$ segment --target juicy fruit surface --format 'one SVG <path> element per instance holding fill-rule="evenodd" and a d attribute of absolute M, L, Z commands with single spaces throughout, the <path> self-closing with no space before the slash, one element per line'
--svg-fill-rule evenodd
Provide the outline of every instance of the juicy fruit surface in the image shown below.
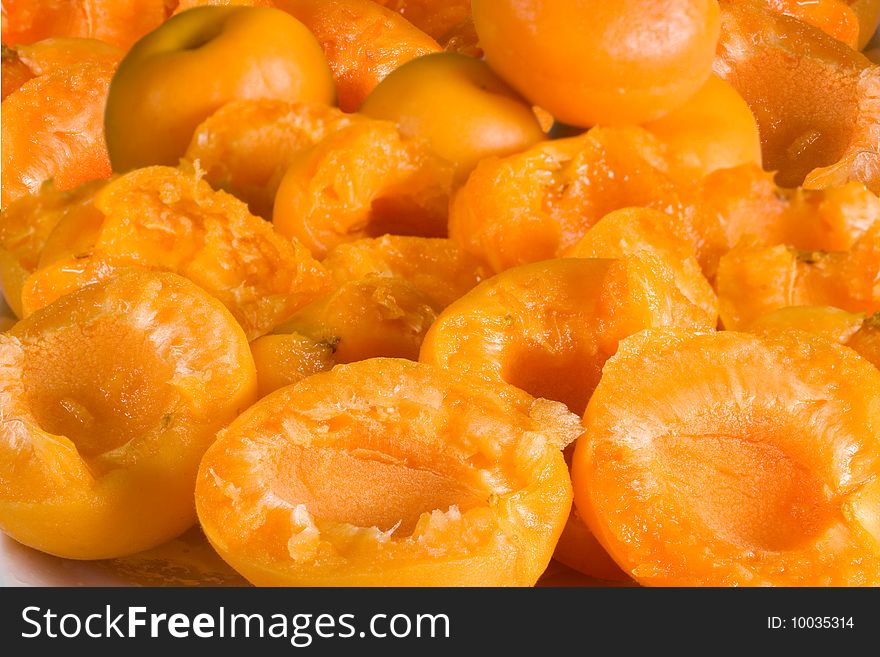
<path fill-rule="evenodd" d="M 116 557 L 153 547 L 186 530 L 195 520 L 191 491 L 199 461 L 217 431 L 250 404 L 256 395 L 256 374 L 244 334 L 225 308 L 190 282 L 176 275 L 131 271 L 67 296 L 28 318 L 0 337 L 3 376 L 0 391 L 6 421 L 0 430 L 0 527 L 17 540 L 52 554 L 81 559 Z"/>
<path fill-rule="evenodd" d="M 610 362 L 585 414 L 586 433 L 578 442 L 574 457 L 573 478 L 577 508 L 606 549 L 639 583 L 654 585 L 877 585 L 880 571 L 874 504 L 880 455 L 877 438 L 880 373 L 853 352 L 823 339 L 795 331 L 760 337 L 728 332 L 694 335 L 656 331 L 640 334 L 625 342 Z"/>
<path fill-rule="evenodd" d="M 250 409 L 220 435 L 202 463 L 196 495 L 200 520 L 215 549 L 250 580 L 258 584 L 368 585 L 531 585 L 545 568 L 569 510 L 571 492 L 561 447 L 577 434 L 577 421 L 559 406 L 525 397 L 511 403 L 490 390 L 459 381 L 428 365 L 399 360 L 375 359 L 336 368 L 274 393 Z M 317 479 L 317 466 L 326 474 Z"/>
<path fill-rule="evenodd" d="M 37 0 L 4 2 L 2 68 L 3 178 L 0 222 L 0 355 L 2 359 L 0 463 L 0 528 L 37 549 L 82 559 L 108 558 L 142 582 L 298 584 L 531 585 L 581 573 L 596 584 L 880 584 L 875 410 L 880 352 L 878 147 L 880 136 L 879 0 L 558 0 Z M 230 421 L 200 471 L 199 510 L 215 563 L 194 569 L 183 538 L 161 546 L 192 522 L 195 474 L 207 446 Z"/>

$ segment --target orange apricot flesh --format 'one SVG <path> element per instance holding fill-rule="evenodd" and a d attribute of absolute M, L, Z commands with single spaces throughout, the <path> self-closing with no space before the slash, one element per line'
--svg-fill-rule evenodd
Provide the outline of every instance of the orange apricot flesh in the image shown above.
<path fill-rule="evenodd" d="M 322 295 L 331 287 L 328 274 L 303 246 L 275 233 L 270 223 L 250 214 L 243 203 L 223 192 L 216 192 L 195 174 L 168 167 L 153 167 L 130 172 L 105 185 L 92 201 L 101 216 L 95 227 L 92 214 L 80 213 L 75 218 L 77 226 L 58 224 L 68 234 L 90 234 L 94 237 L 85 252 L 80 239 L 56 251 L 58 259 L 49 263 L 44 257 L 40 268 L 28 277 L 22 289 L 22 305 L 25 315 L 76 289 L 111 275 L 122 266 L 174 271 L 191 279 L 223 302 L 241 324 L 250 340 L 269 331 L 303 306 Z M 84 231 L 86 222 L 92 227 Z"/>
<path fill-rule="evenodd" d="M 320 103 L 292 103 L 275 99 L 240 100 L 227 103 L 198 126 L 184 156 L 204 171 L 205 179 L 216 189 L 222 189 L 247 202 L 252 213 L 271 220 L 274 199 L 283 174 L 298 153 L 316 144 L 327 135 L 353 124 L 359 117 Z"/>
<path fill-rule="evenodd" d="M 4 0 L 2 18 L 3 41 L 9 45 L 26 44 L 54 37 L 71 37 L 90 38 L 107 42 L 126 50 L 138 39 L 161 24 L 166 19 L 170 3 L 166 0 Z"/>
<path fill-rule="evenodd" d="M 573 458 L 572 475 L 577 508 L 595 535 L 623 569 L 643 585 L 660 586 L 796 586 L 877 586 L 880 581 L 880 541 L 878 536 L 880 443 L 877 439 L 880 372 L 848 348 L 801 331 L 758 336 L 727 331 L 696 335 L 683 332 L 645 331 L 623 342 L 616 356 L 609 360 L 584 417 L 585 433 L 578 441 Z"/>
<path fill-rule="evenodd" d="M 760 316 L 749 325 L 748 330 L 753 333 L 774 332 L 789 330 L 799 330 L 821 336 L 852 348 L 870 363 L 880 368 L 880 314 L 876 313 L 867 317 L 862 313 L 852 313 L 830 306 L 798 306 L 778 309 Z"/>
<path fill-rule="evenodd" d="M 386 233 L 430 237 L 445 237 L 447 230 L 448 204 L 453 182 L 453 167 L 432 152 L 423 139 L 403 138 L 393 123 L 369 119 L 332 134 L 312 148 L 299 154 L 282 179 L 275 198 L 273 213 L 273 225 L 282 234 L 299 240 L 318 258 L 323 258 L 333 246 L 365 237 L 376 237 Z"/>
<path fill-rule="evenodd" d="M 4 209 L 14 200 L 37 191 L 43 182 L 52 179 L 58 189 L 67 190 L 87 181 L 109 177 L 111 168 L 104 137 L 103 113 L 111 78 L 114 74 L 120 53 L 114 49 L 108 56 L 108 46 L 99 42 L 92 42 L 81 49 L 82 55 L 66 65 L 35 67 L 45 71 L 25 81 L 2 100 L 2 185 L 0 189 L 0 204 Z M 57 44 L 43 49 L 55 48 Z"/>
<path fill-rule="evenodd" d="M 222 432 L 202 461 L 195 491 L 200 522 L 213 547 L 240 573 L 256 585 L 409 586 L 532 586 L 546 567 L 570 509 L 571 489 L 561 447 L 577 435 L 579 423 L 557 403 L 523 397 L 514 402 L 487 388 L 459 380 L 429 365 L 396 359 L 373 359 L 334 368 L 282 389 L 258 402 Z"/>
<path fill-rule="evenodd" d="M 662 143 L 647 131 L 634 127 L 621 128 L 595 128 L 580 136 L 542 143 L 521 153 L 503 158 L 490 157 L 481 161 L 464 186 L 456 193 L 450 206 L 449 235 L 469 252 L 486 259 L 496 272 L 518 265 L 556 257 L 575 244 L 601 217 L 621 207 L 636 206 L 654 207 L 675 213 L 681 206 L 680 194 L 668 173 L 668 165 Z"/>
<path fill-rule="evenodd" d="M 748 103 L 756 117 L 761 133 L 764 168 L 777 172 L 778 183 L 787 187 L 806 186 L 816 188 L 841 185 L 851 180 L 861 181 L 876 193 L 880 190 L 880 71 L 858 52 L 811 25 L 770 10 L 762 0 L 719 0 L 723 27 L 713 71 L 734 86 Z"/>
<path fill-rule="evenodd" d="M 707 317 L 714 321 L 718 313 L 718 300 L 709 282 L 703 274 L 692 243 L 673 217 L 663 212 L 649 208 L 624 208 L 610 213 L 598 221 L 565 255 L 570 258 L 619 258 L 647 253 L 657 257 L 671 270 L 676 286 L 691 303 L 705 311 Z"/>
<path fill-rule="evenodd" d="M 800 0 L 764 0 L 768 7 L 783 14 L 793 17 L 813 25 L 838 40 L 853 48 L 858 48 L 860 32 L 860 21 L 854 10 L 841 0 L 814 0 L 807 2 Z"/>
<path fill-rule="evenodd" d="M 408 21 L 427 34 L 438 41 L 457 26 L 470 17 L 471 13 L 471 0 L 374 0 L 372 1 L 398 13 Z"/>
<path fill-rule="evenodd" d="M 874 284 L 880 273 L 880 234 L 875 226 L 858 240 L 852 249 L 846 252 L 804 252 L 785 246 L 761 246 L 746 242 L 733 249 L 722 258 L 719 265 L 716 287 L 719 299 L 721 318 L 725 328 L 738 330 L 744 328 L 761 315 L 777 309 L 793 306 L 831 305 L 850 312 L 872 313 L 880 311 L 880 298 Z"/>
<path fill-rule="evenodd" d="M 536 396 L 563 402 L 575 413 L 581 414 L 600 377 L 603 362 L 616 351 L 618 340 L 649 326 L 673 326 L 707 330 L 715 327 L 715 316 L 692 304 L 677 287 L 671 270 L 653 255 L 615 259 L 557 259 L 515 267 L 487 280 L 443 311 L 429 330 L 421 349 L 419 360 L 497 385 L 504 382 Z"/>
<path fill-rule="evenodd" d="M 0 389 L 5 420 L 0 427 L 0 526 L 10 537 L 39 550 L 67 558 L 94 559 L 117 557 L 155 546 L 186 530 L 196 519 L 192 492 L 200 459 L 217 432 L 256 399 L 256 372 L 244 334 L 226 308 L 186 279 L 172 274 L 132 270 L 74 293 L 23 320 L 0 338 L 3 380 Z"/>
<path fill-rule="evenodd" d="M 322 262 L 337 285 L 372 277 L 403 278 L 425 295 L 432 307 L 439 311 L 458 299 L 490 275 L 488 268 L 482 261 L 463 250 L 459 245 L 450 239 L 386 235 L 376 238 L 367 238 L 339 245 L 329 252 Z"/>
<path fill-rule="evenodd" d="M 84 226 L 89 224 L 88 217 L 97 213 L 92 204 L 95 193 L 104 186 L 103 180 L 87 183 L 69 191 L 58 191 L 50 181 L 42 185 L 38 193 L 25 196 L 13 202 L 0 213 L 0 281 L 6 301 L 18 317 L 22 317 L 21 291 L 25 281 L 37 268 L 49 242 L 50 237 L 61 222 Z M 81 232 L 78 228 L 71 237 L 78 241 Z"/>
<path fill-rule="evenodd" d="M 251 350 L 257 373 L 258 393 L 261 398 L 276 390 L 298 382 L 307 377 L 322 371 L 329 371 L 336 363 L 333 357 L 335 346 L 332 342 L 324 342 L 312 339 L 294 332 L 264 335 L 251 342 Z"/>

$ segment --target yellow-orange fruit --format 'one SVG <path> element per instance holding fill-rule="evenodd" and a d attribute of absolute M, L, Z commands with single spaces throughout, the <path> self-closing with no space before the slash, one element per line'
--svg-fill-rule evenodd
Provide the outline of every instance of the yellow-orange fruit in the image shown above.
<path fill-rule="evenodd" d="M 545 139 L 545 135 L 531 107 L 482 61 L 465 55 L 445 52 L 426 55 L 407 62 L 384 78 L 361 105 L 359 112 L 374 118 L 395 121 L 404 137 L 424 137 L 436 153 L 456 165 L 456 175 L 459 180 L 464 180 L 481 159 L 491 155 L 504 156 L 521 151 Z"/>
<path fill-rule="evenodd" d="M 223 106 L 198 126 L 184 156 L 204 171 L 205 179 L 216 189 L 222 189 L 247 202 L 252 213 L 271 220 L 274 200 L 281 178 L 298 153 L 316 144 L 327 135 L 353 124 L 360 116 L 353 114 L 344 114 L 339 109 L 320 103 L 294 103 L 272 99 L 232 101 Z"/>
<path fill-rule="evenodd" d="M 223 302 L 241 324 L 250 340 L 269 331 L 303 306 L 329 290 L 329 276 L 301 244 L 276 234 L 271 224 L 250 214 L 243 203 L 223 192 L 216 192 L 195 174 L 168 167 L 152 167 L 127 173 L 104 186 L 92 202 L 102 217 L 89 233 L 94 237 L 86 251 L 79 241 L 58 252 L 58 261 L 41 261 L 41 267 L 27 279 L 21 294 L 25 315 L 76 289 L 109 276 L 120 267 L 135 267 L 173 271 L 188 277 Z M 57 226 L 73 234 L 94 216 L 80 212 L 75 218 L 78 226 Z"/>
<path fill-rule="evenodd" d="M 503 158 L 489 157 L 481 162 L 456 194 L 450 207 L 449 234 L 469 252 L 484 258 L 496 272 L 521 264 L 557 257 L 574 244 L 603 216 L 616 209 L 631 206 L 654 207 L 675 214 L 684 211 L 680 195 L 668 172 L 668 164 L 663 146 L 651 133 L 636 127 L 621 128 L 595 128 L 581 136 L 542 143 L 521 153 Z"/>
<path fill-rule="evenodd" d="M 641 123 L 659 118 L 687 101 L 709 77 L 719 33 L 719 10 L 717 0 L 621 0 L 611 3 L 594 0 L 556 0 L 550 3 L 539 0 L 472 0 L 473 19 L 489 64 L 522 94 L 567 124 L 583 126 Z"/>
<path fill-rule="evenodd" d="M 720 261 L 716 284 L 722 322 L 727 329 L 744 329 L 758 317 L 770 311 L 791 306 L 830 305 L 852 312 L 872 313 L 880 311 L 880 298 L 874 282 L 880 275 L 880 223 L 856 242 L 849 252 L 804 252 L 782 245 L 770 247 L 744 243 L 731 250 Z"/>
<path fill-rule="evenodd" d="M 106 104 L 105 123 L 107 145 L 114 171 L 122 172 L 153 165 L 175 166 L 184 154 L 197 126 L 225 103 L 236 99 L 271 98 L 293 101 L 333 103 L 335 96 L 334 84 L 328 64 L 316 39 L 302 23 L 285 13 L 272 8 L 232 6 L 227 7 L 203 6 L 176 15 L 136 43 L 126 54 L 113 78 Z"/>
<path fill-rule="evenodd" d="M 0 426 L 0 527 L 11 537 L 34 548 L 67 558 L 96 559 L 115 557 L 156 546 L 187 529 L 196 519 L 192 492 L 200 459 L 217 432 L 256 399 L 256 375 L 246 338 L 232 316 L 220 303 L 186 279 L 172 274 L 132 270 L 74 293 L 23 320 L 0 339 L 0 400 L 5 420 Z"/>
<path fill-rule="evenodd" d="M 759 586 L 851 586 L 880 584 L 880 545 L 877 520 L 880 510 L 880 372 L 851 350 L 816 336 L 796 331 L 758 336 L 727 331 L 695 335 L 683 332 L 645 331 L 621 343 L 618 354 L 609 360 L 584 417 L 585 432 L 575 448 L 572 471 L 577 508 L 592 531 L 618 563 L 641 584 L 659 586 Z"/>
<path fill-rule="evenodd" d="M 439 44 L 396 13 L 369 0 L 274 0 L 274 5 L 302 21 L 315 36 L 322 47 L 334 76 L 340 109 L 349 112 L 355 111 L 378 83 L 391 72 L 411 59 L 440 50 Z"/>
<path fill-rule="evenodd" d="M 475 386 L 427 365 L 394 359 L 370 359 L 317 374 L 261 400 L 222 432 L 203 460 L 196 489 L 196 502 L 201 524 L 213 546 L 240 573 L 257 585 L 408 586 L 532 586 L 546 567 L 570 508 L 571 488 L 561 448 L 577 434 L 578 420 L 555 403 L 523 397 L 512 402 L 486 386 Z"/>
<path fill-rule="evenodd" d="M 647 327 L 672 326 L 700 329 L 714 329 L 715 317 L 690 302 L 676 286 L 672 271 L 657 258 L 646 253 L 638 257 L 611 259 L 559 259 L 516 267 L 487 280 L 443 311 L 426 335 L 419 360 L 471 377 L 496 384 L 504 382 L 536 396 L 563 402 L 576 414 L 582 413 L 607 358 L 616 351 L 618 340 Z"/>
<path fill-rule="evenodd" d="M 293 332 L 289 333 L 263 335 L 251 343 L 251 350 L 256 367 L 258 383 L 258 393 L 261 398 L 278 389 L 294 383 L 319 372 L 331 370 L 336 363 L 333 357 L 335 345 L 330 342 L 320 342 Z"/>
<path fill-rule="evenodd" d="M 0 281 L 6 301 L 17 316 L 22 317 L 21 291 L 27 277 L 36 270 L 53 232 L 60 223 L 70 216 L 69 223 L 81 226 L 90 223 L 87 217 L 97 213 L 92 204 L 93 197 L 104 185 L 103 180 L 87 183 L 69 191 L 58 191 L 51 181 L 42 185 L 38 193 L 22 197 L 0 212 Z M 70 237 L 78 241 L 83 231 L 77 228 Z M 74 247 L 77 256 L 83 253 Z"/>
<path fill-rule="evenodd" d="M 458 244 L 449 239 L 386 235 L 381 237 L 363 239 L 339 245 L 329 252 L 322 264 L 330 273 L 337 285 L 372 277 L 402 277 L 423 294 L 438 312 L 462 296 L 490 275 L 488 268 L 481 260 L 464 251 Z"/>
<path fill-rule="evenodd" d="M 432 237 L 446 236 L 449 198 L 453 181 L 453 167 L 433 153 L 424 140 L 403 138 L 391 122 L 371 120 L 358 123 L 334 133 L 296 158 L 283 177 L 275 198 L 273 220 L 276 229 L 284 235 L 297 238 L 320 259 L 334 246 L 366 237 L 376 237 L 386 233 Z"/>

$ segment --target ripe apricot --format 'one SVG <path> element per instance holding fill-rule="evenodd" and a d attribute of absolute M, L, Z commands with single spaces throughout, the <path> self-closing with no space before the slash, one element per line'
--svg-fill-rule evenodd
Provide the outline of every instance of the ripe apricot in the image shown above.
<path fill-rule="evenodd" d="M 348 363 L 379 356 L 417 359 L 424 335 L 436 318 L 436 311 L 425 296 L 406 280 L 394 277 L 370 277 L 357 281 L 345 283 L 328 295 L 315 301 L 296 312 L 291 318 L 275 329 L 274 333 L 294 333 L 331 346 L 335 363 Z"/>
<path fill-rule="evenodd" d="M 864 49 L 871 39 L 880 24 L 880 0 L 841 0 L 852 9 L 857 16 L 860 24 L 858 45 L 859 49 Z"/>
<path fill-rule="evenodd" d="M 333 357 L 335 346 L 332 342 L 314 340 L 291 331 L 290 333 L 270 334 L 259 337 L 250 344 L 257 374 L 259 398 L 264 397 L 278 389 L 298 382 L 307 377 L 320 372 L 330 370 L 336 363 Z"/>
<path fill-rule="evenodd" d="M 749 331 L 754 333 L 775 332 L 795 329 L 821 336 L 852 348 L 870 363 L 880 368 L 880 314 L 876 313 L 867 317 L 862 313 L 852 313 L 830 306 L 799 306 L 777 309 L 760 316 L 749 325 Z"/>
<path fill-rule="evenodd" d="M 216 189 L 222 189 L 247 202 L 252 213 L 270 220 L 275 196 L 283 174 L 298 153 L 316 144 L 327 135 L 353 124 L 359 119 L 359 115 L 345 114 L 338 109 L 321 103 L 294 103 L 272 99 L 232 101 L 223 106 L 198 126 L 186 151 L 185 158 L 198 164 L 205 174 L 205 179 Z"/>
<path fill-rule="evenodd" d="M 714 329 L 715 317 L 690 302 L 676 285 L 672 271 L 659 259 L 646 253 L 638 257 L 615 259 L 556 259 L 516 267 L 486 280 L 441 313 L 430 329 L 422 345 L 420 360 L 463 375 L 497 384 L 505 382 L 531 394 L 565 403 L 575 413 L 581 414 L 599 379 L 604 361 L 615 352 L 619 339 L 650 326 L 669 326 Z"/>
<path fill-rule="evenodd" d="M 340 108 L 349 112 L 356 111 L 368 95 L 385 76 L 411 59 L 441 50 L 437 43 L 398 14 L 369 0 L 274 0 L 275 6 L 289 13 L 304 23 L 320 43 L 332 69 Z"/>
<path fill-rule="evenodd" d="M 372 0 L 378 4 L 397 12 L 418 28 L 438 41 L 471 16 L 471 0 Z"/>
<path fill-rule="evenodd" d="M 804 252 L 782 245 L 770 247 L 744 243 L 733 249 L 722 258 L 719 265 L 716 287 L 719 299 L 721 320 L 727 329 L 736 329 L 747 326 L 759 316 L 779 308 L 808 305 L 830 305 L 852 312 L 874 313 L 880 310 L 880 299 L 874 283 L 880 275 L 880 223 L 859 239 L 849 252 Z"/>
<path fill-rule="evenodd" d="M 657 138 L 639 127 L 622 128 L 595 128 L 580 136 L 541 143 L 521 153 L 503 158 L 490 157 L 480 162 L 465 184 L 456 194 L 450 207 L 449 234 L 469 252 L 484 258 L 497 272 L 516 265 L 557 257 L 577 242 L 596 221 L 613 210 L 630 206 L 649 206 L 676 213 L 683 203 L 669 174 L 665 150 Z"/>
<path fill-rule="evenodd" d="M 801 585 L 878 585 L 880 581 L 880 545 L 877 532 L 880 443 L 877 438 L 880 373 L 850 349 L 800 331 L 758 336 L 727 331 L 699 335 L 669 331 L 645 331 L 621 343 L 618 354 L 609 360 L 584 416 L 585 434 L 577 441 L 572 468 L 576 505 L 591 530 L 619 564 L 641 584 L 658 586 Z"/>
<path fill-rule="evenodd" d="M 624 208 L 610 213 L 597 222 L 565 255 L 570 258 L 619 258 L 647 253 L 659 258 L 672 274 L 677 288 L 693 304 L 704 311 L 713 324 L 718 318 L 718 300 L 709 282 L 702 273 L 693 245 L 682 228 L 673 217 L 662 212 L 648 208 Z"/>
<path fill-rule="evenodd" d="M 667 145 L 673 164 L 672 169 L 679 176 L 691 181 L 697 181 L 713 171 L 751 163 L 761 166 L 761 144 L 758 126 L 749 106 L 731 85 L 713 74 L 696 94 L 686 102 L 663 117 L 643 126 Z"/>
<path fill-rule="evenodd" d="M 3 0 L 2 29 L 4 43 L 11 45 L 26 44 L 53 37 L 77 37 L 98 39 L 126 49 L 142 36 L 157 27 L 167 18 L 169 1 L 165 0 Z"/>
<path fill-rule="evenodd" d="M 118 51 L 100 42 L 80 43 L 73 60 L 66 64 L 48 61 L 52 49 L 70 55 L 69 40 L 31 47 L 34 76 L 2 100 L 2 185 L 0 189 L 0 204 L 4 209 L 15 199 L 37 191 L 44 181 L 52 178 L 57 189 L 66 190 L 93 179 L 107 178 L 110 174 L 110 165 L 103 135 L 103 114 L 109 83 L 115 69 Z M 25 51 L 18 54 L 27 63 Z"/>
<path fill-rule="evenodd" d="M 17 324 L 9 333 L 0 335 L 3 422 L 0 426 L 0 528 L 18 541 L 51 554 L 78 559 L 112 558 L 153 547 L 186 530 L 195 520 L 193 490 L 198 463 L 217 432 L 256 399 L 256 377 L 246 338 L 232 316 L 219 302 L 184 278 L 171 274 L 132 270 L 71 294 Z"/>
<path fill-rule="evenodd" d="M 421 292 L 438 312 L 462 296 L 491 274 L 482 261 L 466 252 L 456 243 L 449 239 L 412 237 L 395 235 L 385 235 L 381 237 L 363 239 L 339 245 L 330 251 L 322 263 L 338 285 L 375 276 L 403 278 Z"/>
<path fill-rule="evenodd" d="M 532 586 L 546 567 L 571 505 L 570 483 L 560 447 L 577 435 L 579 422 L 559 404 L 523 397 L 513 402 L 488 387 L 474 385 L 425 364 L 395 359 L 374 359 L 337 367 L 282 389 L 261 400 L 221 433 L 202 461 L 196 491 L 198 515 L 212 546 L 240 573 L 256 585 L 411 586 Z"/>
<path fill-rule="evenodd" d="M 93 181 L 68 191 L 58 191 L 50 180 L 43 184 L 37 194 L 27 195 L 15 201 L 0 213 L 0 281 L 5 299 L 17 316 L 22 317 L 21 291 L 27 277 L 37 269 L 50 237 L 58 225 L 68 216 L 72 216 L 70 223 L 79 227 L 89 226 L 90 221 L 86 216 L 97 212 L 92 205 L 93 196 L 104 186 L 104 181 Z M 80 233 L 85 232 L 77 228 L 71 241 L 78 240 Z"/>
<path fill-rule="evenodd" d="M 84 232 L 95 237 L 86 252 L 80 243 L 69 244 L 66 253 L 59 249 L 58 261 L 43 261 L 40 268 L 27 279 L 21 296 L 25 315 L 78 288 L 109 276 L 120 267 L 136 267 L 172 271 L 184 275 L 218 298 L 233 313 L 250 340 L 269 331 L 300 308 L 329 290 L 329 276 L 300 243 L 276 235 L 270 223 L 250 214 L 243 203 L 223 192 L 216 192 L 194 174 L 163 166 L 136 170 L 109 183 L 97 193 L 92 203 L 103 217 L 87 231 L 82 226 L 94 217 L 82 213 L 76 216 L 77 226 L 61 226 L 69 234 Z"/>
<path fill-rule="evenodd" d="M 550 4 L 536 0 L 472 0 L 473 19 L 489 64 L 520 93 L 567 124 L 582 126 L 640 123 L 657 119 L 687 101 L 709 78 L 719 32 L 719 12 L 717 0 L 626 0 L 610 3 L 593 0 L 558 0 Z"/>
<path fill-rule="evenodd" d="M 359 111 L 367 116 L 394 121 L 404 137 L 425 137 L 437 154 L 455 164 L 457 178 L 463 181 L 480 160 L 491 155 L 504 156 L 521 151 L 543 140 L 545 136 L 530 106 L 504 82 L 496 76 L 485 62 L 465 55 L 447 52 L 426 55 L 407 62 L 384 78 L 364 101 Z"/>
<path fill-rule="evenodd" d="M 814 0 L 807 2 L 800 0 L 764 0 L 768 7 L 783 14 L 796 18 L 817 27 L 831 36 L 853 48 L 858 48 L 860 27 L 859 18 L 852 8 L 841 0 Z"/>
<path fill-rule="evenodd" d="M 142 39 L 127 53 L 113 79 L 107 101 L 105 119 L 107 144 L 114 170 L 120 172 L 156 164 L 175 165 L 184 154 L 197 126 L 225 103 L 235 99 L 264 98 L 332 103 L 335 97 L 332 75 L 318 43 L 306 27 L 289 15 L 271 8 L 203 6 L 195 8 L 174 16 Z"/>
<path fill-rule="evenodd" d="M 401 278 L 371 276 L 361 280 L 344 283 L 333 292 L 301 309 L 271 334 L 257 339 L 252 345 L 262 395 L 295 382 L 314 372 L 330 369 L 335 364 L 348 363 L 379 357 L 393 357 L 417 360 L 424 336 L 436 318 L 438 310 L 431 305 L 430 300 L 409 282 Z"/>
<path fill-rule="evenodd" d="M 403 138 L 391 122 L 372 120 L 358 123 L 330 135 L 314 147 L 299 154 L 284 175 L 275 198 L 272 222 L 280 233 L 300 240 L 320 259 L 334 246 L 361 238 L 379 236 L 386 233 L 442 238 L 446 233 L 449 197 L 452 187 L 453 170 L 451 165 L 432 152 L 424 140 Z"/>
<path fill-rule="evenodd" d="M 778 172 L 776 178 L 780 185 L 793 188 L 803 185 L 818 188 L 841 185 L 851 180 L 863 181 L 875 194 L 880 191 L 880 70 L 859 53 L 813 26 L 770 10 L 762 0 L 719 0 L 722 10 L 722 30 L 714 71 L 733 85 L 751 107 L 760 128 L 764 168 Z"/>
<path fill-rule="evenodd" d="M 822 190 L 786 189 L 773 183 L 773 176 L 753 164 L 715 171 L 703 179 L 692 202 L 699 210 L 700 221 L 693 226 L 698 258 L 708 277 L 714 279 L 720 257 L 742 241 L 772 246 L 786 243 L 802 250 L 842 251 L 850 249 L 854 243 L 880 216 L 880 200 L 861 183 L 853 181 L 842 186 Z"/>

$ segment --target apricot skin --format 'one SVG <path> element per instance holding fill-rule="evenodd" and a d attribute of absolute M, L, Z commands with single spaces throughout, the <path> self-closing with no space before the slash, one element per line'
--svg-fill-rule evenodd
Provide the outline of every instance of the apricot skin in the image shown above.
<path fill-rule="evenodd" d="M 492 72 L 486 62 L 454 53 L 438 53 L 423 56 L 406 63 L 388 75 L 371 93 L 358 111 L 370 117 L 395 121 L 405 137 L 425 137 L 436 153 L 456 164 L 457 178 L 464 179 L 480 160 L 490 155 L 503 156 L 520 151 L 546 138 L 529 105 Z"/>
<path fill-rule="evenodd" d="M 128 271 L 111 280 L 73 293 L 17 324 L 9 333 L 0 335 L 1 372 L 0 400 L 6 420 L 0 427 L 0 528 L 19 542 L 52 554 L 75 559 L 100 559 L 118 557 L 159 545 L 187 529 L 196 520 L 192 493 L 199 461 L 216 432 L 256 399 L 256 372 L 243 332 L 222 305 L 187 280 L 172 274 Z"/>
<path fill-rule="evenodd" d="M 305 26 L 286 14 L 270 8 L 238 7 L 199 7 L 176 15 L 138 42 L 124 58 L 112 81 L 105 113 L 106 139 L 114 171 L 124 171 L 156 164 L 175 165 L 184 153 L 197 126 L 223 104 L 235 99 L 262 98 L 333 103 L 336 95 L 331 74 L 319 45 Z"/>

